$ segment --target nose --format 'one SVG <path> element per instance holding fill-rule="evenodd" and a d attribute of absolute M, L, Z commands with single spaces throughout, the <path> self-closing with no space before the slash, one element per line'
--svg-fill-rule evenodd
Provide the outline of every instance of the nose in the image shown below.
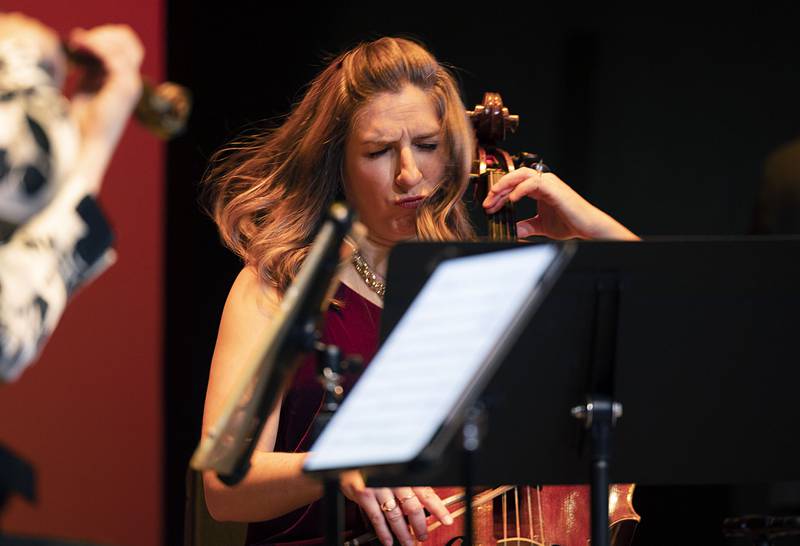
<path fill-rule="evenodd" d="M 413 152 L 409 147 L 402 147 L 400 151 L 398 169 L 395 180 L 397 186 L 403 190 L 409 190 L 418 184 L 422 179 L 422 174 L 418 168 Z"/>

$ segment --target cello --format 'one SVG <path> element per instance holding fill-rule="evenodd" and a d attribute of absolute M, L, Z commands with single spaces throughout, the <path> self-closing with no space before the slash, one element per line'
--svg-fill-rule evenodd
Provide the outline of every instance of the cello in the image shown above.
<path fill-rule="evenodd" d="M 548 486 L 518 486 L 506 485 L 475 492 L 472 502 L 474 544 L 484 546 L 492 545 L 585 546 L 590 543 L 590 489 L 588 485 Z M 467 113 L 476 133 L 476 148 L 470 177 L 474 184 L 474 194 L 477 202 L 482 202 L 491 187 L 506 174 L 523 165 L 545 174 L 549 169 L 536 154 L 522 153 L 514 157 L 497 145 L 508 133 L 516 131 L 520 117 L 509 113 L 498 93 L 485 93 L 483 102 Z M 612 484 L 609 489 L 609 531 L 611 546 L 629 546 L 640 518 L 631 502 L 636 484 Z M 436 487 L 435 491 L 450 511 L 455 523 L 446 527 L 433 517 L 428 517 L 428 538 L 424 544 L 435 546 L 457 545 L 464 540 L 465 493 L 462 487 Z M 494 241 L 512 241 L 517 239 L 516 221 L 513 202 L 507 201 L 501 209 L 487 216 L 488 238 Z M 375 534 L 365 534 L 345 544 L 352 546 L 378 541 Z"/>

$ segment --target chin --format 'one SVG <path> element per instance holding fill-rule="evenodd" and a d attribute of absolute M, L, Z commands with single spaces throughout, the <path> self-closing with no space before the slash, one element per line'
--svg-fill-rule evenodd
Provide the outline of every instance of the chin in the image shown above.
<path fill-rule="evenodd" d="M 393 229 L 393 238 L 396 242 L 400 242 L 415 238 L 417 234 L 415 216 L 409 217 L 399 218 L 398 221 L 394 222 Z"/>

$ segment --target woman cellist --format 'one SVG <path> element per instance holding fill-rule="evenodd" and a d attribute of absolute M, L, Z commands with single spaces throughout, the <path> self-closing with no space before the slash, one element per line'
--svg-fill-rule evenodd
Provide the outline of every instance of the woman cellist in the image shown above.
<path fill-rule="evenodd" d="M 345 354 L 361 354 L 367 362 L 375 352 L 388 252 L 395 243 L 410 239 L 471 239 L 474 234 L 460 199 L 468 182 L 474 146 L 472 131 L 452 76 L 421 46 L 406 39 L 384 38 L 360 45 L 336 58 L 319 74 L 279 128 L 232 145 L 216 157 L 206 179 L 213 192 L 212 213 L 225 243 L 244 260 L 244 267 L 232 287 L 222 316 L 206 398 L 204 428 L 214 423 L 240 363 L 251 348 L 254 332 L 266 327 L 275 308 L 307 252 L 311 237 L 332 200 L 344 199 L 355 208 L 368 233 L 357 244 L 350 264 L 342 271 L 335 305 L 327 312 L 323 340 L 339 345 Z M 319 508 L 322 486 L 302 473 L 301 468 L 309 446 L 309 431 L 323 395 L 310 360 L 301 368 L 265 427 L 247 477 L 237 487 L 224 487 L 211 472 L 204 475 L 206 499 L 211 515 L 219 520 L 249 522 L 247 544 L 321 544 L 323 535 Z M 518 223 L 518 237 L 637 239 L 633 233 L 578 195 L 554 174 L 523 167 L 499 179 L 482 204 L 491 214 L 508 202 L 530 197 L 538 201 L 538 216 Z M 358 536 L 371 526 L 383 544 L 392 544 L 392 532 L 403 545 L 425 540 L 428 534 L 424 509 L 445 526 L 454 521 L 441 498 L 430 487 L 368 489 L 357 474 L 347 474 L 340 487 L 348 499 L 347 528 L 350 536 Z"/>

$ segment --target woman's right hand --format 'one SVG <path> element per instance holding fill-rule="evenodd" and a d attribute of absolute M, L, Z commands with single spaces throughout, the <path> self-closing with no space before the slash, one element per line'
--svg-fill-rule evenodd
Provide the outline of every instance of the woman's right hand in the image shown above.
<path fill-rule="evenodd" d="M 341 490 L 345 496 L 359 505 L 368 517 L 380 542 L 387 546 L 393 545 L 392 533 L 403 546 L 412 546 L 417 541 L 427 540 L 427 526 L 425 508 L 444 525 L 452 525 L 453 519 L 443 502 L 431 487 L 367 488 L 359 471 L 351 471 L 343 474 L 340 479 Z"/>

